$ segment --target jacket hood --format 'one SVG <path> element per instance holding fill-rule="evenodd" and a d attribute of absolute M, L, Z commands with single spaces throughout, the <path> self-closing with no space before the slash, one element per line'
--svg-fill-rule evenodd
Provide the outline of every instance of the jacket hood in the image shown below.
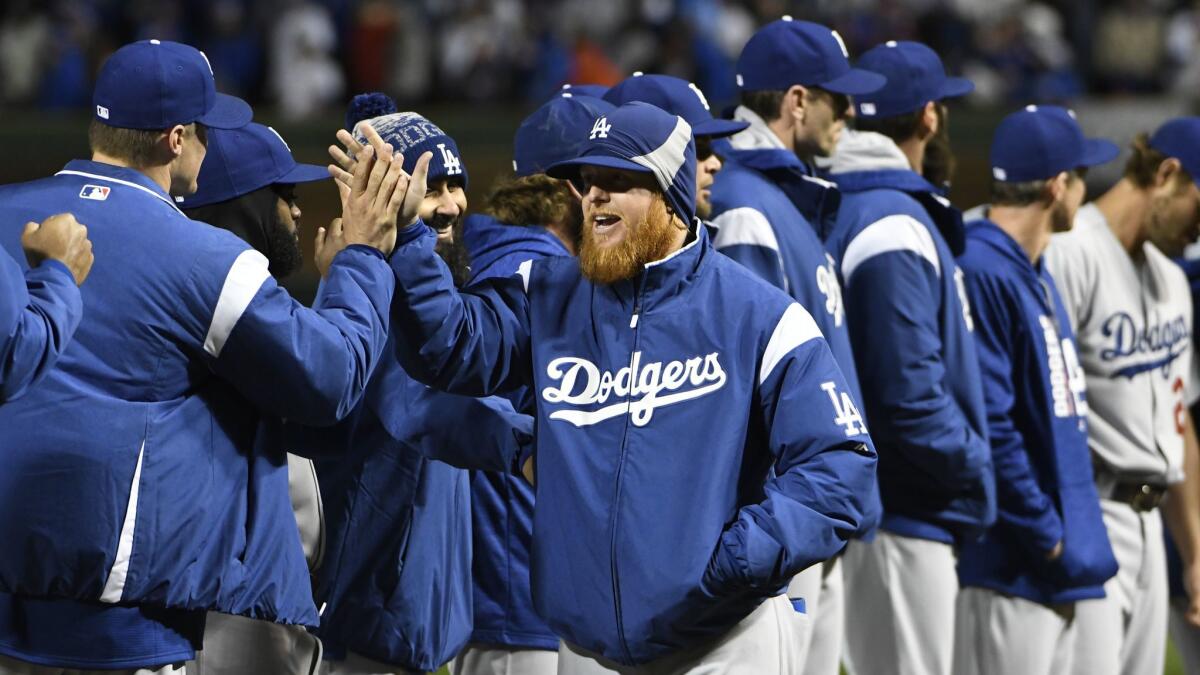
<path fill-rule="evenodd" d="M 749 127 L 727 139 L 720 139 L 714 142 L 714 146 L 721 155 L 734 158 L 740 163 L 758 170 L 787 169 L 794 169 L 806 174 L 812 173 L 807 166 L 798 158 L 794 152 L 786 148 L 781 141 L 758 114 L 743 106 L 738 106 L 734 111 L 733 120 L 748 122 Z"/>
<path fill-rule="evenodd" d="M 837 174 L 872 171 L 893 170 L 911 171 L 911 167 L 907 158 L 892 139 L 875 132 L 865 132 L 846 129 L 842 134 L 832 158 L 830 173 Z"/>
<path fill-rule="evenodd" d="M 490 216 L 474 213 L 466 218 L 463 228 L 464 243 L 471 261 L 472 281 L 487 274 L 488 269 L 504 258 L 516 254 L 528 254 L 529 258 L 571 255 L 564 244 L 551 232 L 542 226 L 532 225 L 513 225 L 502 223 Z"/>
<path fill-rule="evenodd" d="M 715 148 L 728 162 L 735 163 L 763 174 L 784 193 L 795 207 L 812 225 L 823 240 L 833 229 L 842 198 L 835 183 L 815 175 L 813 171 L 790 150 L 786 149 L 760 116 L 742 105 L 734 111 L 734 119 L 750 123 L 748 128 L 726 140 L 716 141 Z"/>

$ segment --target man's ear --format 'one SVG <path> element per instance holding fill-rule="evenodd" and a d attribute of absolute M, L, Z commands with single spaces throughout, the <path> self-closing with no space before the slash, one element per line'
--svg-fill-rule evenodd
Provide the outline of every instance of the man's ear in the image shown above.
<path fill-rule="evenodd" d="M 1052 178 L 1046 181 L 1044 192 L 1044 199 L 1047 204 L 1052 204 L 1062 199 L 1066 193 L 1069 187 L 1071 177 L 1069 172 L 1063 171 Z"/>
<path fill-rule="evenodd" d="M 1173 192 L 1175 180 L 1177 181 L 1180 173 L 1183 169 L 1181 163 L 1177 158 L 1169 157 L 1160 163 L 1156 171 L 1155 180 L 1155 188 L 1162 188 L 1169 187 Z"/>
<path fill-rule="evenodd" d="M 785 119 L 791 118 L 795 118 L 798 123 L 802 123 L 806 114 L 806 97 L 807 89 L 801 85 L 793 85 L 787 89 L 780 103 L 780 116 Z"/>
<path fill-rule="evenodd" d="M 164 131 L 165 135 L 166 147 L 170 154 L 172 159 L 178 158 L 182 154 L 184 141 L 188 132 L 184 125 L 175 125 Z"/>
<path fill-rule="evenodd" d="M 940 129 L 940 119 L 938 113 L 938 104 L 935 100 L 925 103 L 922 113 L 922 125 L 924 138 L 934 137 Z"/>

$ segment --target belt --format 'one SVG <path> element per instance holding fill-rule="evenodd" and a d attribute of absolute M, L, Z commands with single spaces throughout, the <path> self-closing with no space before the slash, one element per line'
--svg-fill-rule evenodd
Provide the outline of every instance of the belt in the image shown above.
<path fill-rule="evenodd" d="M 1130 482 L 1116 482 L 1111 485 L 1106 494 L 1102 493 L 1101 497 L 1128 505 L 1138 512 L 1147 512 L 1156 509 L 1162 501 L 1167 491 L 1165 487 L 1146 483 Z"/>

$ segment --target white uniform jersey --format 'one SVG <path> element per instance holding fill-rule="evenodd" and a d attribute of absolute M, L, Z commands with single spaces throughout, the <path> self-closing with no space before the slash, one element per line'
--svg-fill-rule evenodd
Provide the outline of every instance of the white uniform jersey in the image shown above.
<path fill-rule="evenodd" d="M 1076 333 L 1076 342 L 1087 383 L 1089 408 L 1089 443 L 1093 453 L 1110 471 L 1125 480 L 1136 480 L 1162 485 L 1183 479 L 1183 428 L 1187 407 L 1195 390 L 1191 336 L 1193 315 L 1190 289 L 1184 272 L 1149 241 L 1143 245 L 1144 259 L 1136 262 L 1117 240 L 1101 211 L 1090 203 L 1079 210 L 1072 231 L 1053 236 L 1045 258 L 1056 281 Z"/>

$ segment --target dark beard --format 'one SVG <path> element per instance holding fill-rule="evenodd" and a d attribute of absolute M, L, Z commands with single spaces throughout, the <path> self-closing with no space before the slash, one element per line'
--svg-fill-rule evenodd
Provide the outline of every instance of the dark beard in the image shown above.
<path fill-rule="evenodd" d="M 666 257 L 670 250 L 675 227 L 662 199 L 657 199 L 640 223 L 626 234 L 626 238 L 617 245 L 604 248 L 598 247 L 592 229 L 585 224 L 582 229 L 582 242 L 578 252 L 582 275 L 594 284 L 606 285 L 636 277 L 646 264 Z"/>
<path fill-rule="evenodd" d="M 290 232 L 282 223 L 276 220 L 269 226 L 266 256 L 268 260 L 270 273 L 276 278 L 284 278 L 299 269 L 303 263 L 303 254 L 298 230 Z"/>
<path fill-rule="evenodd" d="M 439 240 L 435 250 L 449 269 L 456 287 L 461 288 L 466 284 L 470 277 L 470 257 L 465 245 L 462 225 L 464 220 L 461 216 L 457 218 L 450 218 L 436 215 L 427 222 L 432 228 L 444 227 L 447 221 L 452 221 L 453 239 L 450 243 Z"/>

